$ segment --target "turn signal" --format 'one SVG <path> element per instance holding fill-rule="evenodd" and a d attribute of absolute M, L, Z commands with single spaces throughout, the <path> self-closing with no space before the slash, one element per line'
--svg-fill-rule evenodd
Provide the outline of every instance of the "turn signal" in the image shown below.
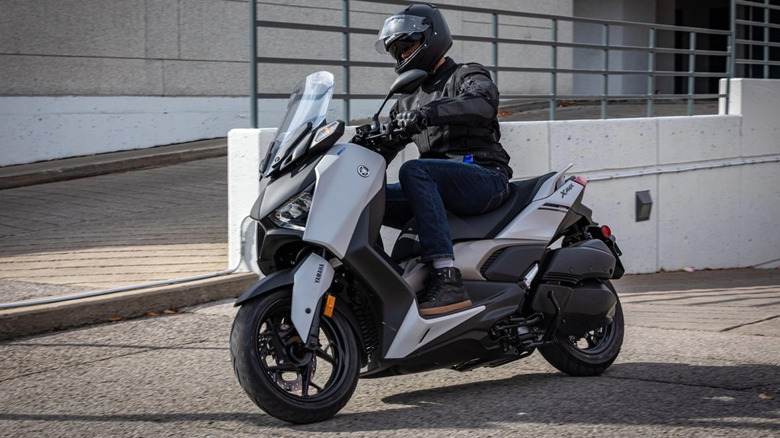
<path fill-rule="evenodd" d="M 327 294 L 325 307 L 323 313 L 326 317 L 331 318 L 332 318 L 335 306 L 336 298 L 336 297 L 332 295 L 328 295 Z"/>

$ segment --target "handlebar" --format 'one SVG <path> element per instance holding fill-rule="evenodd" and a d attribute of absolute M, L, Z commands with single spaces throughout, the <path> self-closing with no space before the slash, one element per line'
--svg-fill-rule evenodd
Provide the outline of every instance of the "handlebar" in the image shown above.
<path fill-rule="evenodd" d="M 357 144 L 372 149 L 381 146 L 383 142 L 394 141 L 403 135 L 403 130 L 397 126 L 393 119 L 384 123 L 362 125 L 357 128 L 355 138 Z"/>

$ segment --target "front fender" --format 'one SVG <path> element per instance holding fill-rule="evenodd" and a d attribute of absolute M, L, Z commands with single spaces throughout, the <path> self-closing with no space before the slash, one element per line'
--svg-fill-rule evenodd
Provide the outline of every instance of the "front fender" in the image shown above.
<path fill-rule="evenodd" d="M 257 281 L 246 290 L 236 301 L 234 306 L 239 306 L 256 297 L 261 295 L 278 289 L 286 286 L 290 286 L 294 284 L 294 279 L 295 269 L 291 268 L 274 272 Z"/>

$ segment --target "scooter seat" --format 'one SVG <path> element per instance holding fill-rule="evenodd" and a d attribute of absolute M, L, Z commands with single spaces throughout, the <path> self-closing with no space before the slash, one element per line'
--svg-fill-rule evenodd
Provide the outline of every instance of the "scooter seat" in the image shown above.
<path fill-rule="evenodd" d="M 496 209 L 482 215 L 458 216 L 448 211 L 448 220 L 452 242 L 472 240 L 492 239 L 518 215 L 525 207 L 529 205 L 545 181 L 554 176 L 556 172 L 552 172 L 545 175 L 527 180 L 515 181 L 510 182 L 510 194 L 507 200 Z M 415 221 L 413 218 L 401 232 L 393 248 L 391 259 L 397 262 L 420 254 L 420 245 L 416 233 Z"/>
<path fill-rule="evenodd" d="M 485 214 L 469 216 L 458 216 L 448 211 L 448 220 L 452 241 L 492 239 L 526 207 L 531 203 L 534 197 L 545 181 L 554 176 L 556 172 L 552 172 L 545 175 L 527 180 L 515 181 L 510 182 L 510 194 L 507 200 L 497 208 Z"/>

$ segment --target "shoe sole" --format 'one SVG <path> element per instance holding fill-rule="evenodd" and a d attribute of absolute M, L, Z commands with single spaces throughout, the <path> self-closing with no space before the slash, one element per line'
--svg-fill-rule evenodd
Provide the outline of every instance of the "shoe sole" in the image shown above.
<path fill-rule="evenodd" d="M 472 306 L 472 302 L 469 298 L 469 300 L 464 301 L 445 306 L 431 308 L 421 309 L 419 311 L 421 316 L 434 316 L 448 313 L 465 308 Z"/>

